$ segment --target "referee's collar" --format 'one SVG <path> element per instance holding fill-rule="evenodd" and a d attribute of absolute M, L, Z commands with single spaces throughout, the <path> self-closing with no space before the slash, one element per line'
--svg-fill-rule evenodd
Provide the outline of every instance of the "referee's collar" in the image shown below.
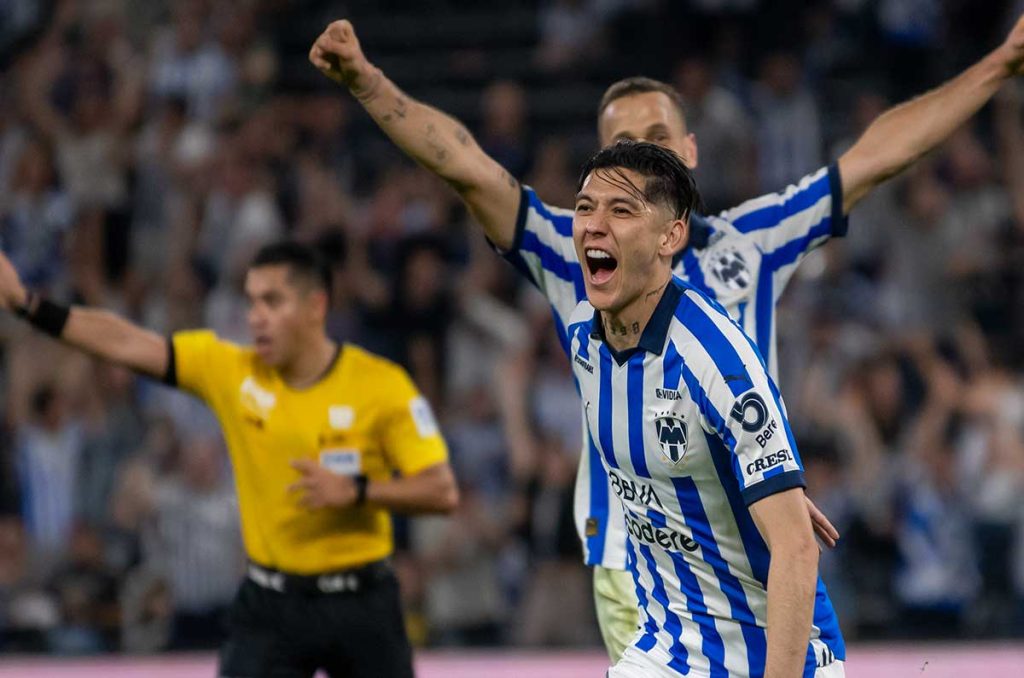
<path fill-rule="evenodd" d="M 624 364 L 632 355 L 641 350 L 652 354 L 659 355 L 663 352 L 670 325 L 682 293 L 681 289 L 673 276 L 669 281 L 644 330 L 637 346 L 621 351 L 614 349 L 607 341 L 604 335 L 603 324 L 600 319 L 600 311 L 595 310 L 590 336 L 603 342 L 619 365 Z"/>

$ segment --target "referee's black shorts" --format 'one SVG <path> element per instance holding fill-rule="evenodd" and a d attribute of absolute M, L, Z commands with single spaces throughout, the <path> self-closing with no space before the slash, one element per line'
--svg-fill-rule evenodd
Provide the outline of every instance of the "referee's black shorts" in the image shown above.
<path fill-rule="evenodd" d="M 229 614 L 228 638 L 221 651 L 219 674 L 222 678 L 310 678 L 320 668 L 333 678 L 413 678 L 412 654 L 403 623 L 397 580 L 389 567 L 382 562 L 358 570 L 321 577 L 295 577 L 250 566 L 250 573 L 239 589 Z"/>

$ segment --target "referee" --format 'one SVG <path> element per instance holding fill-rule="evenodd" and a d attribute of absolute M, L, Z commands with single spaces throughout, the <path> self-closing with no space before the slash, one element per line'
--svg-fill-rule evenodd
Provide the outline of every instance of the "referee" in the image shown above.
<path fill-rule="evenodd" d="M 167 339 L 103 310 L 61 306 L 25 289 L 9 260 L 0 253 L 0 304 L 39 329 L 76 348 L 186 390 L 207 402 L 221 422 L 234 469 L 249 571 L 230 610 L 229 635 L 219 659 L 221 677 L 307 677 L 324 668 L 330 675 L 358 678 L 404 678 L 413 676 L 411 650 L 405 634 L 396 579 L 387 561 L 394 547 L 389 513 L 449 512 L 457 504 L 457 491 L 445 445 L 428 404 L 402 368 L 350 344 L 336 345 L 324 332 L 330 293 L 329 269 L 312 249 L 289 241 L 266 246 L 256 256 L 245 278 L 252 346 L 245 347 L 221 340 L 211 331 L 182 331 Z"/>

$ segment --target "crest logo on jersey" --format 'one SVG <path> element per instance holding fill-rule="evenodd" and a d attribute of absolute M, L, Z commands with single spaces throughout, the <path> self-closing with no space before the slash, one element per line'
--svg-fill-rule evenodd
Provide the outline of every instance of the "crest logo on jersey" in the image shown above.
<path fill-rule="evenodd" d="M 744 256 L 736 249 L 730 247 L 710 256 L 710 267 L 712 275 L 728 288 L 732 290 L 744 290 L 752 283 L 752 276 Z"/>
<path fill-rule="evenodd" d="M 655 421 L 658 437 L 664 456 L 674 464 L 678 464 L 682 459 L 686 450 L 688 435 L 685 421 L 673 413 L 667 412 L 658 415 Z"/>

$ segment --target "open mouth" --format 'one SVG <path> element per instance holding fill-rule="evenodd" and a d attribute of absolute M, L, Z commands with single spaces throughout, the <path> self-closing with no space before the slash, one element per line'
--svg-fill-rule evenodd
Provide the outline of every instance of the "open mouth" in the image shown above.
<path fill-rule="evenodd" d="M 592 283 L 600 285 L 608 281 L 612 276 L 618 265 L 617 260 L 610 254 L 606 251 L 594 248 L 589 248 L 585 250 L 585 257 L 589 274 Z"/>

